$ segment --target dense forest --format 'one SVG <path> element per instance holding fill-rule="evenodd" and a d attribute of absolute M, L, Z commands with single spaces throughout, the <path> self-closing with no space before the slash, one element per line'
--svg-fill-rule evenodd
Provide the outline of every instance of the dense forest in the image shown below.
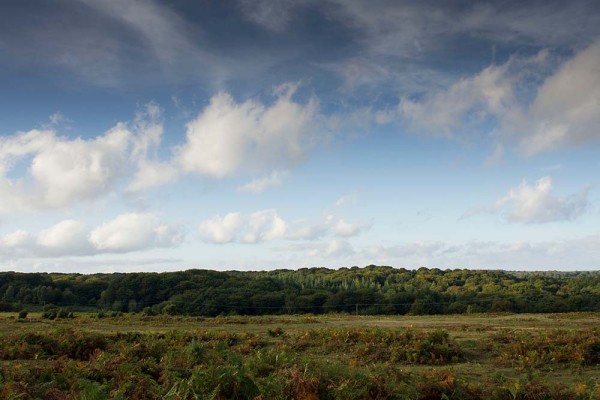
<path fill-rule="evenodd" d="M 447 314 L 489 312 L 549 312 L 600 311 L 600 272 L 511 272 L 492 270 L 470 270 L 464 269 L 446 270 L 422 268 L 415 270 L 372 265 L 362 268 L 355 267 L 336 269 L 320 268 L 250 272 L 234 271 L 190 270 L 178 272 L 150 273 L 77 274 L 0 272 L 0 311 L 40 310 L 51 307 L 60 307 L 72 310 L 88 310 L 126 312 L 140 312 L 148 315 L 171 314 L 210 316 L 239 314 L 248 315 L 343 312 L 363 314 Z"/>

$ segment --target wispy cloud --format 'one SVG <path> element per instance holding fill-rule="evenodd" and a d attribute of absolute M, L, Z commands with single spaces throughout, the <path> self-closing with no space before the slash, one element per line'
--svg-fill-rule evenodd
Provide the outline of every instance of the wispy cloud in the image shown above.
<path fill-rule="evenodd" d="M 240 192 L 259 193 L 263 192 L 267 188 L 281 185 L 286 177 L 289 175 L 289 171 L 285 171 L 275 170 L 270 175 L 260 178 L 254 179 L 247 183 L 238 187 L 237 190 Z"/>
<path fill-rule="evenodd" d="M 403 266 L 413 268 L 424 266 L 443 268 L 495 268 L 509 270 L 546 270 L 555 269 L 562 270 L 566 268 L 581 269 L 597 269 L 597 259 L 600 255 L 600 237 L 596 235 L 590 235 L 565 240 L 559 239 L 542 241 L 471 241 L 459 243 L 440 241 L 421 241 L 359 248 L 354 258 L 356 262 Z"/>
<path fill-rule="evenodd" d="M 570 60 L 563 64 L 557 72 L 548 78 L 538 90 L 535 98 L 527 110 L 523 119 L 518 121 L 517 126 L 524 132 L 531 132 L 524 135 L 520 143 L 521 150 L 526 154 L 531 155 L 541 152 L 600 140 L 600 72 L 597 67 L 600 63 L 600 38 L 594 44 L 578 53 Z"/>

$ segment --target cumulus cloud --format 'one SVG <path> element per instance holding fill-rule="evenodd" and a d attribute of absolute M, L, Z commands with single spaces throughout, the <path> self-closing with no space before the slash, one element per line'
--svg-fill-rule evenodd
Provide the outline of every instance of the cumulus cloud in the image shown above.
<path fill-rule="evenodd" d="M 130 123 L 119 123 L 103 134 L 89 139 L 61 137 L 52 129 L 19 132 L 11 136 L 0 137 L 0 213 L 21 212 L 66 207 L 78 202 L 97 199 L 115 190 L 120 180 L 133 175 L 126 191 L 139 191 L 170 182 L 177 178 L 178 171 L 171 161 L 162 161 L 158 155 L 164 131 L 160 107 L 152 102 L 145 105 Z"/>
<path fill-rule="evenodd" d="M 127 187 L 127 191 L 132 192 L 138 192 L 162 185 L 172 182 L 178 177 L 178 171 L 173 165 L 167 162 L 144 160 L 138 160 L 137 171 L 136 171 L 131 182 Z"/>
<path fill-rule="evenodd" d="M 589 207 L 588 197 L 589 187 L 579 193 L 566 196 L 554 195 L 552 191 L 553 184 L 551 176 L 544 176 L 531 185 L 524 179 L 519 186 L 510 189 L 507 195 L 498 199 L 493 206 L 472 210 L 463 216 L 467 217 L 485 212 L 492 213 L 499 213 L 510 222 L 535 223 L 544 223 L 571 220 L 581 216 Z"/>
<path fill-rule="evenodd" d="M 278 186 L 282 184 L 284 179 L 289 175 L 289 171 L 282 171 L 276 170 L 269 175 L 264 177 L 255 179 L 245 184 L 238 187 L 237 190 L 241 192 L 260 193 L 266 189 L 270 187 Z"/>
<path fill-rule="evenodd" d="M 0 137 L 0 172 L 4 174 L 13 166 L 16 161 L 25 156 L 38 153 L 55 143 L 57 139 L 53 130 L 32 130 L 28 132 L 20 132 L 13 136 L 4 137 Z"/>
<path fill-rule="evenodd" d="M 50 255 L 65 255 L 63 254 L 74 255 L 89 254 L 94 250 L 88 239 L 88 229 L 85 224 L 79 221 L 71 220 L 64 220 L 49 228 L 40 232 L 37 237 L 36 243 L 41 253 L 46 253 Z"/>
<path fill-rule="evenodd" d="M 62 207 L 77 201 L 95 198 L 109 190 L 120 175 L 125 162 L 130 134 L 123 124 L 119 124 L 105 134 L 90 140 L 77 139 L 71 140 L 59 137 L 51 130 L 42 131 L 33 130 L 0 139 L 0 187 L 3 193 L 0 203 L 0 212 L 23 211 L 38 209 Z M 16 163 L 23 160 L 29 163 L 26 176 L 12 180 L 6 176 L 14 167 Z"/>
<path fill-rule="evenodd" d="M 202 222 L 199 227 L 200 234 L 203 240 L 214 243 L 228 243 L 232 242 L 251 243 L 257 243 L 282 238 L 286 231 L 286 224 L 284 220 L 279 217 L 276 210 L 266 210 L 258 211 L 248 215 L 244 215 L 238 212 L 234 213 L 228 213 L 224 217 L 216 216 L 211 219 Z"/>
<path fill-rule="evenodd" d="M 133 214 L 123 214 L 108 222 L 90 230 L 83 222 L 75 220 L 64 220 L 46 229 L 41 230 L 36 234 L 32 234 L 24 230 L 20 230 L 0 236 L 0 258 L 23 257 L 43 257 L 86 256 L 108 253 L 124 253 L 159 247 L 172 247 L 178 245 L 182 240 L 182 234 L 178 228 L 162 221 L 155 214 Z"/>
<path fill-rule="evenodd" d="M 280 238 L 285 234 L 286 228 L 287 226 L 284 220 L 280 218 L 274 210 L 266 210 L 251 214 L 247 220 L 242 239 L 243 243 L 254 243 L 272 240 Z"/>
<path fill-rule="evenodd" d="M 294 240 L 307 240 L 312 241 L 328 235 L 345 238 L 355 236 L 370 228 L 370 225 L 348 223 L 341 218 L 334 215 L 327 215 L 322 221 L 315 223 L 305 220 L 287 221 L 280 217 L 276 210 L 270 209 L 255 212 L 247 215 L 239 212 L 228 213 L 224 217 L 216 216 L 200 223 L 199 229 L 202 240 L 213 243 L 229 243 L 233 242 L 244 243 L 257 243 L 279 239 Z"/>
<path fill-rule="evenodd" d="M 284 84 L 275 89 L 275 102 L 267 106 L 255 100 L 237 103 L 225 92 L 214 96 L 209 106 L 187 125 L 187 138 L 183 144 L 174 148 L 171 159 L 161 159 L 161 147 L 164 130 L 161 108 L 154 102 L 147 103 L 130 123 L 118 123 L 104 134 L 87 139 L 61 137 L 52 129 L 27 131 L 0 138 L 0 213 L 21 212 L 66 207 L 79 202 L 97 199 L 116 189 L 120 181 L 129 181 L 124 188 L 126 192 L 138 192 L 174 181 L 183 172 L 193 172 L 216 178 L 230 176 L 240 171 L 247 174 L 275 168 L 270 175 L 249 182 L 239 187 L 239 191 L 258 193 L 269 187 L 281 184 L 288 174 L 286 169 L 306 157 L 309 150 L 321 139 L 318 124 L 319 117 L 317 99 L 311 98 L 303 105 L 292 100 L 298 84 Z"/>
<path fill-rule="evenodd" d="M 370 228 L 370 224 L 366 224 L 350 223 L 346 222 L 343 218 L 338 217 L 334 215 L 328 215 L 325 219 L 327 224 L 330 228 L 335 236 L 344 237 L 350 237 L 355 236 L 361 233 L 361 232 Z"/>
<path fill-rule="evenodd" d="M 156 215 L 148 214 L 131 213 L 121 215 L 113 220 L 103 224 L 92 230 L 89 235 L 89 240 L 97 250 L 105 252 L 113 252 L 117 253 L 141 250 L 146 248 L 163 247 L 171 247 L 181 242 L 182 238 L 181 233 L 176 229 L 160 220 Z"/>
<path fill-rule="evenodd" d="M 552 187 L 552 179 L 547 176 L 541 178 L 535 182 L 535 185 L 530 185 L 524 180 L 517 188 L 511 188 L 507 196 L 497 200 L 496 207 L 502 209 L 505 213 L 508 220 L 513 221 L 529 223 L 540 223 L 574 219 L 580 216 L 588 208 L 588 190 L 585 190 L 581 193 L 577 195 L 565 196 L 556 196 L 551 193 Z"/>
<path fill-rule="evenodd" d="M 64 140 L 57 140 L 34 156 L 30 168 L 30 173 L 35 182 L 39 184 L 42 191 L 42 204 L 51 207 L 60 207 L 77 200 L 93 198 L 106 191 L 114 182 L 117 178 L 125 160 L 129 137 L 129 133 L 122 124 L 117 126 L 105 134 L 90 141 L 78 139 L 72 141 Z"/>
<path fill-rule="evenodd" d="M 224 217 L 216 216 L 208 220 L 202 222 L 199 227 L 200 234 L 203 240 L 215 243 L 227 243 L 235 241 L 236 237 L 245 220 L 240 212 L 226 214 Z"/>
<path fill-rule="evenodd" d="M 297 84 L 284 84 L 275 89 L 275 102 L 268 107 L 256 100 L 249 100 L 238 104 L 229 94 L 222 92 L 212 97 L 209 105 L 193 120 L 187 124 L 187 141 L 177 149 L 177 159 L 182 169 L 187 172 L 193 172 L 216 178 L 231 176 L 243 167 L 250 170 L 271 167 L 286 167 L 296 163 L 305 157 L 308 150 L 313 147 L 317 140 L 318 101 L 313 97 L 305 104 L 296 103 L 292 98 L 297 88 Z"/>
<path fill-rule="evenodd" d="M 20 247 L 32 241 L 32 238 L 30 234 L 24 230 L 18 230 L 8 234 L 0 235 L 0 248 L 7 249 L 12 249 Z"/>

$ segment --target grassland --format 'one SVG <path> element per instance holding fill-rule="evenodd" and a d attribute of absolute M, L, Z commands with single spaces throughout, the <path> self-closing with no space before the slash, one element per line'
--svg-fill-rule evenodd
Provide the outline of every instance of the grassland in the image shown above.
<path fill-rule="evenodd" d="M 163 399 L 220 399 L 239 398 L 262 399 L 386 399 L 600 399 L 600 315 L 592 313 L 552 314 L 489 314 L 429 316 L 358 316 L 337 314 L 313 316 L 218 317 L 214 318 L 164 316 L 150 317 L 128 314 L 116 317 L 98 319 L 96 314 L 79 314 L 73 319 L 46 320 L 33 313 L 20 320 L 16 314 L 3 313 L 0 319 L 0 399 Z"/>

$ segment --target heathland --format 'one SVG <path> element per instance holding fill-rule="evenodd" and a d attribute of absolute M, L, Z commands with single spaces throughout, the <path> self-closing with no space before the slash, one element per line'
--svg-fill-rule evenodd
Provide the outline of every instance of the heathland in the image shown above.
<path fill-rule="evenodd" d="M 0 381 L 0 399 L 448 399 L 600 399 L 600 277 L 598 272 L 524 272 L 426 269 L 411 270 L 370 266 L 335 269 L 320 268 L 255 272 L 194 270 L 165 273 L 96 274 L 93 275 L 0 272 Z"/>
<path fill-rule="evenodd" d="M 77 313 L 68 318 L 46 319 L 39 313 L 5 313 L 0 316 L 0 399 L 378 399 L 600 399 L 600 316 L 595 313 L 538 314 L 486 314 L 419 316 L 358 316 L 350 314 L 193 317 L 115 313 L 113 317 L 94 313 Z"/>

